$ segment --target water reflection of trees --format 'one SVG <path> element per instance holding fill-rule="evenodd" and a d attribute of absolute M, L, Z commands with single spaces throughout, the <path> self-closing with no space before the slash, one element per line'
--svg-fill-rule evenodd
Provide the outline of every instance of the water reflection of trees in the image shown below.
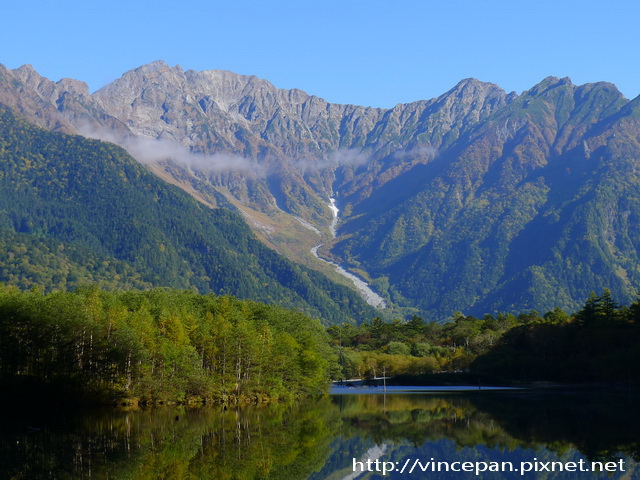
<path fill-rule="evenodd" d="M 430 441 L 437 441 L 443 438 L 454 440 L 458 445 L 473 447 L 480 445 L 503 448 L 514 448 L 518 446 L 529 446 L 528 442 L 519 441 L 510 435 L 489 415 L 475 408 L 468 398 L 431 396 L 402 395 L 374 396 L 346 396 L 340 399 L 344 423 L 350 427 L 349 433 L 355 435 L 367 434 L 377 443 L 391 442 L 398 443 L 409 441 L 416 447 Z"/>
<path fill-rule="evenodd" d="M 586 389 L 549 393 L 523 392 L 510 395 L 501 395 L 494 398 L 484 395 L 475 396 L 472 401 L 476 407 L 489 414 L 511 435 L 517 438 L 528 438 L 537 444 L 541 444 L 558 451 L 568 448 L 575 448 L 590 458 L 610 458 L 620 451 L 640 461 L 640 417 L 636 414 L 639 397 L 636 392 L 592 390 Z"/>
<path fill-rule="evenodd" d="M 278 405 L 260 409 L 227 410 L 208 408 L 193 409 L 177 408 L 142 410 L 126 412 L 106 412 L 101 415 L 61 415 L 46 424 L 18 418 L 10 425 L 4 424 L 0 436 L 0 458 L 2 473 L 15 480 L 44 478 L 67 479 L 133 479 L 138 480 L 177 479 L 301 479 L 320 468 L 329 453 L 329 444 L 339 423 L 336 409 L 325 401 L 295 407 Z"/>
<path fill-rule="evenodd" d="M 560 394 L 522 392 L 506 394 L 502 393 L 477 392 L 471 395 L 444 396 L 396 395 L 343 396 L 334 399 L 340 410 L 349 435 L 366 435 L 377 443 L 410 441 L 415 447 L 443 439 L 453 440 L 458 446 L 474 448 L 479 445 L 500 449 L 531 448 L 546 448 L 561 455 L 569 450 L 578 450 L 589 458 L 614 458 L 618 453 L 640 459 L 640 444 L 637 433 L 640 429 L 640 418 L 634 412 L 638 399 L 637 395 L 597 393 L 591 391 Z"/>
<path fill-rule="evenodd" d="M 359 457 L 374 444 L 390 444 L 388 455 L 418 455 L 410 446 L 421 449 L 438 444 L 438 448 L 477 449 L 481 446 L 508 454 L 525 449 L 546 450 L 552 456 L 574 455 L 578 451 L 593 459 L 621 454 L 639 459 L 638 435 L 640 420 L 634 414 L 636 395 L 554 394 L 476 392 L 462 395 L 349 395 L 291 406 L 280 405 L 236 410 L 217 408 L 157 408 L 148 410 L 92 412 L 86 414 L 63 412 L 41 418 L 5 412 L 0 429 L 0 473 L 6 478 L 31 480 L 40 478 L 113 480 L 202 479 L 304 479 L 319 471 L 317 479 L 329 472 L 348 471 L 352 457 Z M 453 450 L 442 450 L 442 454 L 455 455 Z"/>

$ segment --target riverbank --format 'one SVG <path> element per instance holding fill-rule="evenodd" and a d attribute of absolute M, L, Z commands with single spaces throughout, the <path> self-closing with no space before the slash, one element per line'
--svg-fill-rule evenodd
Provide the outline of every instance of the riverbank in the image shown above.
<path fill-rule="evenodd" d="M 385 387 L 379 386 L 331 386 L 330 395 L 375 394 L 396 394 L 417 393 L 421 394 L 436 393 L 462 393 L 488 391 L 520 390 L 520 387 L 492 386 L 483 386 L 466 385 L 452 386 L 423 386 L 401 385 L 389 385 Z"/>
<path fill-rule="evenodd" d="M 332 384 L 331 393 L 345 391 L 373 393 L 382 393 L 386 384 L 386 393 L 433 392 L 467 392 L 509 390 L 547 391 L 564 391 L 573 392 L 582 391 L 617 392 L 631 392 L 640 395 L 640 386 L 634 383 L 614 382 L 591 382 L 579 383 L 518 379 L 506 379 L 495 376 L 474 374 L 469 372 L 445 372 L 432 374 L 414 375 L 399 375 L 387 378 L 385 383 L 382 379 L 371 379 L 356 383 L 350 382 Z"/>
<path fill-rule="evenodd" d="M 263 406 L 274 404 L 282 404 L 299 403 L 307 399 L 324 396 L 326 392 L 319 395 L 278 395 L 271 395 L 267 392 L 259 392 L 240 394 L 233 394 L 225 393 L 215 396 L 206 397 L 195 395 L 189 395 L 181 397 L 147 397 L 116 395 L 111 392 L 84 391 L 78 386 L 62 382 L 55 385 L 46 385 L 33 381 L 22 380 L 4 383 L 0 389 L 0 407 L 14 409 L 41 409 L 45 404 L 47 408 L 69 408 L 122 407 L 146 407 L 182 406 L 195 407 L 220 406 L 228 407 Z"/>

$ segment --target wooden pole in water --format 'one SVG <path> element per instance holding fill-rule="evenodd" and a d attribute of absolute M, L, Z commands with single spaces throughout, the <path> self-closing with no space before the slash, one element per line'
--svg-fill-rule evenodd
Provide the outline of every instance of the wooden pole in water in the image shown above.
<path fill-rule="evenodd" d="M 387 391 L 386 386 L 386 367 L 387 366 L 383 367 L 383 387 L 385 393 Z"/>

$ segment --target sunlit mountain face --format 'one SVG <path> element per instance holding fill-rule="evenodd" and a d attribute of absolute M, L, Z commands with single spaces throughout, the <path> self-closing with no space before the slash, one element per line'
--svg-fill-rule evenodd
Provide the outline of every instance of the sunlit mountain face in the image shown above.
<path fill-rule="evenodd" d="M 320 270 L 345 285 L 354 286 L 323 258 L 355 274 L 397 314 L 414 313 L 442 321 L 456 311 L 477 315 L 498 311 L 577 309 L 591 292 L 609 287 L 620 304 L 632 302 L 639 285 L 640 206 L 638 197 L 640 137 L 638 99 L 629 101 L 609 82 L 574 86 L 570 80 L 550 77 L 520 95 L 474 79 L 464 80 L 440 97 L 384 109 L 332 104 L 299 90 L 279 90 L 265 80 L 224 71 L 194 72 L 156 62 L 125 73 L 122 77 L 91 95 L 84 83 L 67 79 L 54 83 L 38 75 L 32 68 L 0 69 L 0 101 L 43 128 L 101 138 L 121 145 L 156 175 L 182 188 L 207 206 L 237 209 L 262 241 L 290 259 Z"/>

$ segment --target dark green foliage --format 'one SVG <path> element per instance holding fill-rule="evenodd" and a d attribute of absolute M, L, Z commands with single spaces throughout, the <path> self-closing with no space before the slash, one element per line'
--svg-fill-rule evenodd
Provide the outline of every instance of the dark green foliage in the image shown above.
<path fill-rule="evenodd" d="M 597 326 L 604 327 L 613 326 L 617 324 L 625 322 L 625 314 L 619 311 L 619 306 L 612 299 L 610 289 L 605 289 L 603 295 L 598 298 L 593 291 L 590 295 L 583 308 L 576 315 L 576 322 L 584 326 L 592 327 Z"/>
<path fill-rule="evenodd" d="M 338 360 L 338 368 L 332 371 L 332 376 L 337 379 L 380 376 L 383 371 L 392 376 L 403 375 L 422 376 L 436 372 L 452 372 L 467 369 L 475 358 L 488 352 L 503 334 L 515 326 L 546 321 L 535 312 L 526 313 L 518 316 L 499 314 L 496 319 L 491 315 L 486 315 L 481 319 L 470 316 L 465 316 L 457 312 L 451 321 L 443 325 L 436 322 L 425 322 L 419 317 L 415 316 L 407 322 L 395 321 L 387 323 L 376 317 L 371 323 L 364 323 L 358 327 L 351 325 L 333 326 L 328 328 Z M 561 315 L 562 311 L 553 311 L 549 315 Z"/>
<path fill-rule="evenodd" d="M 9 286 L 0 289 L 0 388 L 9 393 L 14 389 L 33 393 L 42 389 L 71 398 L 87 398 L 102 401 L 114 401 L 120 398 L 134 398 L 143 402 L 242 399 L 257 401 L 276 398 L 295 398 L 325 392 L 331 353 L 324 330 L 319 323 L 298 312 L 229 297 L 203 296 L 192 292 L 155 290 L 140 292 L 109 293 L 93 287 L 70 293 L 57 292 L 46 295 L 36 292 L 21 292 Z"/>
<path fill-rule="evenodd" d="M 580 383 L 590 382 L 613 383 L 640 383 L 640 329 L 635 316 L 640 306 L 640 302 L 636 302 L 629 307 L 620 307 L 613 302 L 608 289 L 600 297 L 592 293 L 581 310 L 571 319 L 559 320 L 557 316 L 546 314 L 544 323 L 537 322 L 519 326 L 506 333 L 493 349 L 478 357 L 470 367 L 473 372 L 492 375 L 511 380 L 526 381 L 541 380 Z"/>
<path fill-rule="evenodd" d="M 0 111 L 0 247 L 0 280 L 22 287 L 39 285 L 47 290 L 73 288 L 86 281 L 96 281 L 103 285 L 118 288 L 157 286 L 194 289 L 202 293 L 228 294 L 297 308 L 328 323 L 350 321 L 372 316 L 374 310 L 350 289 L 333 283 L 321 274 L 288 261 L 258 241 L 237 214 L 225 209 L 208 209 L 180 190 L 161 181 L 117 147 L 99 141 L 44 131 L 18 120 L 3 107 Z M 19 251 L 11 253 L 19 243 Z"/>
<path fill-rule="evenodd" d="M 140 275 L 130 263 L 110 257 L 98 255 L 87 248 L 49 238 L 43 238 L 32 235 L 0 230 L 0 282 L 25 290 L 36 287 L 52 290 L 74 289 L 80 286 L 95 283 L 111 289 L 122 288 L 150 288 L 151 284 L 142 280 Z"/>

